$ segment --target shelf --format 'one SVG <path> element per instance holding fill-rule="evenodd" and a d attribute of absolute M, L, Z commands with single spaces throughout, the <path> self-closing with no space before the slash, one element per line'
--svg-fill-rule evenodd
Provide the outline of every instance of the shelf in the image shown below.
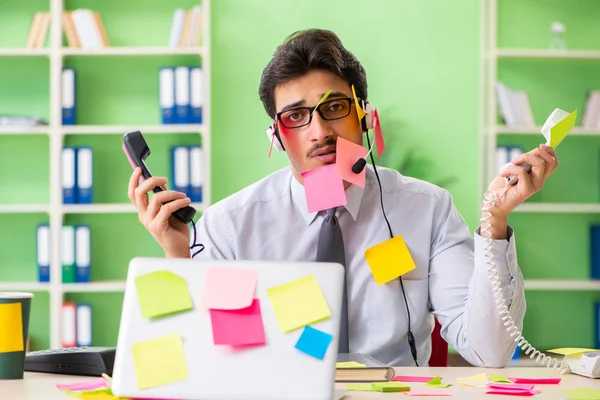
<path fill-rule="evenodd" d="M 40 49 L 15 48 L 2 48 L 0 51 L 0 56 L 12 56 L 16 57 L 27 56 L 48 56 L 51 54 L 51 50 L 46 48 Z"/>
<path fill-rule="evenodd" d="M 48 213 L 50 208 L 48 205 L 39 204 L 41 205 L 32 204 L 30 205 L 0 205 L 0 214 L 17 213 Z"/>
<path fill-rule="evenodd" d="M 34 282 L 0 282 L 0 291 L 21 291 L 25 292 L 38 291 L 46 291 L 50 289 L 50 283 Z"/>
<path fill-rule="evenodd" d="M 536 212 L 543 213 L 600 213 L 600 203 L 530 203 L 525 203 L 518 206 L 513 212 L 527 212 L 532 213 Z"/>
<path fill-rule="evenodd" d="M 186 133 L 202 133 L 204 129 L 203 124 L 165 124 L 161 125 L 84 125 L 62 126 L 61 131 L 65 134 L 69 135 L 96 134 L 119 134 L 123 135 L 126 133 L 138 130 L 144 134 Z"/>
<path fill-rule="evenodd" d="M 542 126 L 511 126 L 499 125 L 495 127 L 495 132 L 498 134 L 521 134 L 526 135 L 533 134 L 537 134 L 541 135 Z M 591 129 L 589 128 L 576 127 L 571 131 L 570 135 L 600 135 L 600 128 Z"/>
<path fill-rule="evenodd" d="M 105 214 L 128 213 L 135 213 L 137 212 L 133 204 L 127 203 L 120 204 L 69 204 L 61 206 L 64 214 Z M 202 203 L 193 203 L 190 205 L 200 212 L 203 211 L 204 207 Z"/>
<path fill-rule="evenodd" d="M 596 50 L 559 50 L 537 49 L 496 49 L 495 54 L 498 58 L 522 58 L 567 59 L 600 59 L 600 51 Z"/>
<path fill-rule="evenodd" d="M 61 49 L 61 54 L 65 56 L 150 56 L 173 55 L 204 55 L 205 51 L 205 47 L 174 48 L 164 47 L 108 47 L 104 48 L 92 49 L 70 48 L 65 48 Z"/>
<path fill-rule="evenodd" d="M 600 280 L 531 280 L 525 279 L 525 290 L 569 290 L 592 291 L 600 290 Z"/>
<path fill-rule="evenodd" d="M 108 281 L 104 282 L 76 283 L 63 283 L 60 290 L 64 293 L 79 293 L 86 292 L 84 293 L 97 292 L 124 292 L 126 284 L 125 281 Z"/>
<path fill-rule="evenodd" d="M 27 126 L 0 126 L 0 135 L 21 135 L 25 134 L 32 135 L 38 135 L 42 134 L 47 135 L 50 130 L 50 126 L 37 126 L 33 127 Z"/>

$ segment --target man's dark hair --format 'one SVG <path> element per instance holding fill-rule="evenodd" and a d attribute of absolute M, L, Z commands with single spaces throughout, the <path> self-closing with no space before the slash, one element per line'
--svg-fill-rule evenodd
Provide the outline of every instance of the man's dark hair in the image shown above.
<path fill-rule="evenodd" d="M 277 47 L 271 60 L 263 71 L 259 89 L 259 96 L 268 115 L 273 119 L 276 114 L 274 92 L 276 86 L 297 78 L 313 70 L 325 70 L 331 72 L 345 80 L 350 85 L 354 85 L 357 97 L 367 100 L 367 82 L 365 70 L 356 57 L 342 45 L 341 41 L 336 34 L 328 30 L 316 29 L 309 29 L 301 31 L 297 31 L 288 36 L 284 42 Z"/>

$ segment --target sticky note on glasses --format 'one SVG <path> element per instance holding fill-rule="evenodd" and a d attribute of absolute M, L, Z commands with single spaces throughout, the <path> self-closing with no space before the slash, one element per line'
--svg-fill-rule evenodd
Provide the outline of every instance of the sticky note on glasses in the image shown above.
<path fill-rule="evenodd" d="M 542 128 L 542 133 L 546 139 L 546 145 L 555 148 L 562 142 L 571 131 L 574 126 L 577 114 L 577 109 L 571 113 L 565 111 L 557 108 L 553 111 L 544 124 Z"/>
<path fill-rule="evenodd" d="M 317 104 L 313 110 L 311 114 L 311 116 L 320 105 L 322 103 L 327 99 L 332 91 L 330 89 L 329 92 L 328 90 Z"/>
<path fill-rule="evenodd" d="M 341 206 L 346 204 L 346 198 L 343 180 L 336 173 L 336 164 L 330 164 L 322 167 L 307 171 L 302 173 L 308 212 L 310 213 Z"/>
<path fill-rule="evenodd" d="M 366 148 L 338 136 L 336 146 L 336 161 L 335 165 L 336 173 L 343 180 L 364 188 L 366 175 L 366 166 L 359 174 L 355 174 L 352 170 L 353 165 L 360 159 L 365 158 L 368 152 Z"/>
<path fill-rule="evenodd" d="M 365 255 L 366 260 L 378 285 L 386 283 L 416 268 L 416 266 L 404 241 L 401 235 L 398 235 L 366 250 Z"/>
<path fill-rule="evenodd" d="M 143 318 L 152 318 L 161 317 L 180 312 L 192 309 L 192 303 L 188 288 L 187 282 L 181 277 L 169 271 L 155 271 L 135 278 L 138 300 Z"/>

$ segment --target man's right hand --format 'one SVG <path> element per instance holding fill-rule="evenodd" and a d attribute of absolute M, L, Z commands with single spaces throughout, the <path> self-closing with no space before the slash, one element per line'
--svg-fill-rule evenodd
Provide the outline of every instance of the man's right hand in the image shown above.
<path fill-rule="evenodd" d="M 183 193 L 166 189 L 167 178 L 157 177 L 152 177 L 139 183 L 142 172 L 138 166 L 134 171 L 130 179 L 128 191 L 128 197 L 135 206 L 138 212 L 139 220 L 151 234 L 163 249 L 167 258 L 190 258 L 190 227 L 170 214 L 175 211 L 191 204 L 191 200 Z M 150 199 L 148 193 L 158 186 L 162 187 L 163 191 L 154 193 Z"/>

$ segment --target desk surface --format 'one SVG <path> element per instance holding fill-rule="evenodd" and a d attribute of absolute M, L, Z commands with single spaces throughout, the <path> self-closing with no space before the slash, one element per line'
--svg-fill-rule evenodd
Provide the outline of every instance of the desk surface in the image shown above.
<path fill-rule="evenodd" d="M 557 373 L 544 367 L 522 368 L 488 369 L 464 367 L 431 368 L 402 367 L 396 369 L 396 375 L 440 376 L 445 384 L 451 382 L 452 386 L 442 390 L 454 393 L 454 398 L 465 399 L 490 399 L 519 398 L 514 396 L 494 396 L 485 394 L 486 389 L 463 386 L 456 383 L 456 378 L 482 373 L 496 373 L 508 377 L 558 377 Z M 72 398 L 56 388 L 56 383 L 73 383 L 87 381 L 95 378 L 35 373 L 25 373 L 25 378 L 21 380 L 14 380 L 0 381 L 0 399 L 21 400 L 67 400 Z M 535 399 L 568 399 L 568 394 L 564 390 L 580 388 L 591 388 L 600 389 L 600 379 L 592 379 L 570 374 L 561 375 L 561 383 L 557 385 L 536 385 L 535 388 L 543 392 L 533 397 Z M 348 392 L 342 400 L 395 399 L 409 399 L 410 397 L 397 393 L 353 392 Z M 425 388 L 424 383 L 409 383 L 413 391 Z M 343 389 L 346 385 L 338 382 L 335 389 Z"/>

